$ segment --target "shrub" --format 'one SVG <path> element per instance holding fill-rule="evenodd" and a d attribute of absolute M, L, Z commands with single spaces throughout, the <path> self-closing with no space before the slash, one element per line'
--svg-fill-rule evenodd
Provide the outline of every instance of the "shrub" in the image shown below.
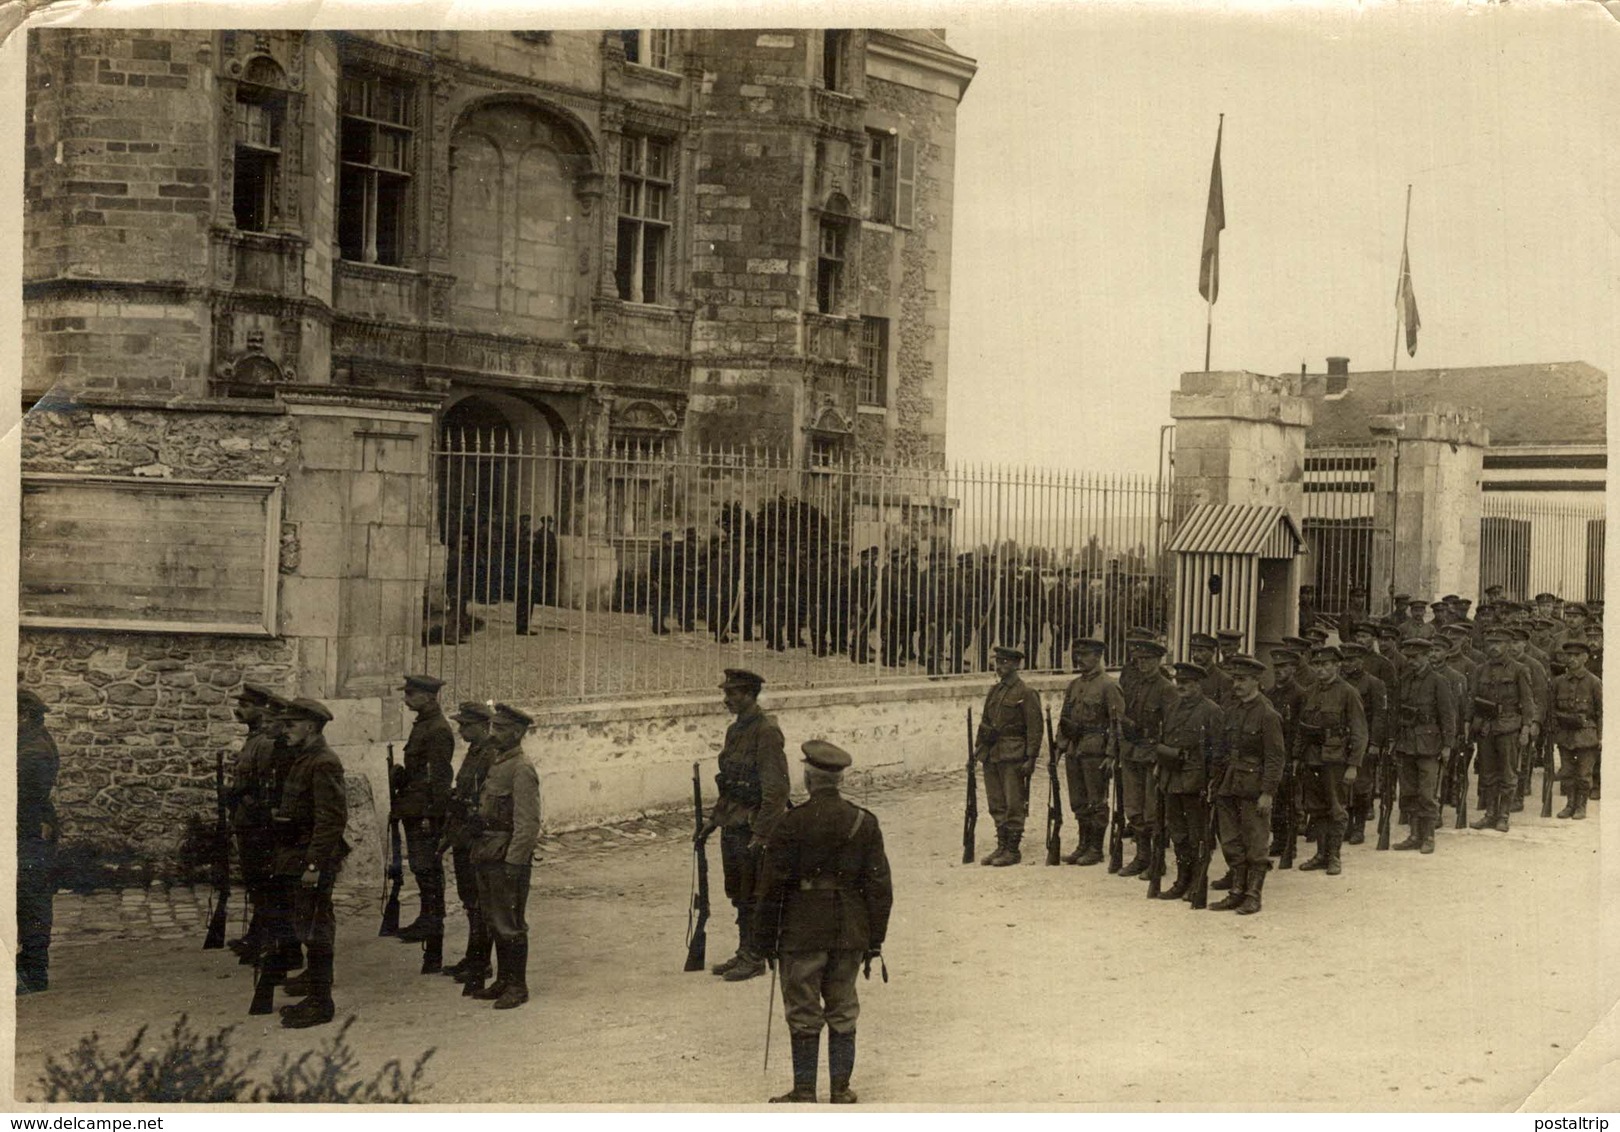
<path fill-rule="evenodd" d="M 399 1059 L 390 1060 L 368 1081 L 354 1079 L 358 1061 L 346 1038 L 356 1016 L 349 1016 L 321 1047 L 292 1058 L 285 1054 L 265 1085 L 250 1073 L 260 1057 L 256 1051 L 238 1059 L 230 1048 L 234 1025 L 207 1036 L 194 1031 L 183 1013 L 169 1032 L 162 1047 L 152 1054 L 141 1051 L 148 1027 L 142 1026 L 123 1048 L 109 1055 L 98 1032 L 92 1032 L 62 1061 L 50 1058 L 39 1081 L 47 1102 L 110 1103 L 411 1103 L 433 1049 L 423 1052 L 407 1075 Z"/>

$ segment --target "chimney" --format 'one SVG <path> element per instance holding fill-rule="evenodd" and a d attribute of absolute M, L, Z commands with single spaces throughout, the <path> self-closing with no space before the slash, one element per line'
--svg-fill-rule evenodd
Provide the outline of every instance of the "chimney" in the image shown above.
<path fill-rule="evenodd" d="M 1343 394 L 1348 388 L 1349 358 L 1331 356 L 1326 359 L 1327 363 L 1327 378 L 1325 391 L 1327 395 Z"/>

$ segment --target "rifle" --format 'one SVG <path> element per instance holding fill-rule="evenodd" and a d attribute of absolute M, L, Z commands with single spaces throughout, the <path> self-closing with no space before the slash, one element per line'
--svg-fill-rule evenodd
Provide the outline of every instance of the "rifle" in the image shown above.
<path fill-rule="evenodd" d="M 1049 751 L 1049 801 L 1047 817 L 1046 842 L 1047 853 L 1046 864 L 1051 867 L 1060 864 L 1062 816 L 1062 801 L 1056 761 L 1058 756 L 1049 707 L 1046 711 L 1046 728 Z"/>
<path fill-rule="evenodd" d="M 220 749 L 216 754 L 216 803 L 217 807 L 213 880 L 215 896 L 203 947 L 206 951 L 224 947 L 230 884 L 230 847 L 229 811 L 224 782 L 224 752 Z"/>
<path fill-rule="evenodd" d="M 1540 736 L 1542 745 L 1543 781 L 1541 787 L 1541 818 L 1550 818 L 1553 814 L 1553 784 L 1555 773 L 1553 745 L 1548 732 L 1544 729 Z"/>
<path fill-rule="evenodd" d="M 395 794 L 394 778 L 396 769 L 393 744 L 388 744 L 387 749 L 388 787 L 390 808 L 389 819 L 390 856 L 385 862 L 384 881 L 385 899 L 378 936 L 397 936 L 399 932 L 400 896 L 403 880 L 402 846 L 403 838 L 401 820 L 394 812 Z"/>
<path fill-rule="evenodd" d="M 1295 796 L 1299 775 L 1297 759 L 1290 759 L 1285 764 L 1284 773 L 1278 792 L 1278 801 L 1284 808 L 1281 821 L 1283 842 L 1278 868 L 1286 870 L 1293 868 L 1298 830 L 1299 807 Z"/>
<path fill-rule="evenodd" d="M 1382 770 L 1380 786 L 1376 849 L 1382 851 L 1390 849 L 1392 819 L 1395 802 L 1395 768 L 1391 765 L 1390 745 L 1386 742 L 1379 759 Z"/>
<path fill-rule="evenodd" d="M 1208 816 L 1203 828 L 1189 896 L 1192 908 L 1201 910 L 1207 908 L 1208 872 L 1212 859 L 1217 827 L 1217 814 L 1214 795 L 1214 782 L 1210 781 L 1206 789 Z"/>
<path fill-rule="evenodd" d="M 962 864 L 973 864 L 975 853 L 975 834 L 978 811 L 973 718 L 971 708 L 967 712 L 967 729 L 969 756 L 967 764 L 967 775 L 966 798 L 962 841 L 963 849 Z"/>
<path fill-rule="evenodd" d="M 1150 772 L 1152 777 L 1153 799 L 1159 817 L 1154 823 L 1150 843 L 1150 857 L 1148 867 L 1148 898 L 1157 899 L 1160 894 L 1165 868 L 1165 790 L 1160 770 L 1156 765 Z"/>
<path fill-rule="evenodd" d="M 1113 809 L 1110 819 L 1107 868 L 1110 874 L 1118 874 L 1123 866 L 1123 852 L 1125 819 L 1122 776 L 1118 736 L 1115 732 L 1110 738 L 1109 751 L 1112 757 L 1109 761 L 1113 778 Z"/>
<path fill-rule="evenodd" d="M 1467 829 L 1468 784 L 1469 766 L 1474 748 L 1472 743 L 1465 734 L 1457 759 L 1457 767 L 1454 777 L 1456 819 L 1454 825 L 1455 829 Z"/>
<path fill-rule="evenodd" d="M 695 833 L 694 842 L 696 887 L 689 907 L 688 952 L 683 970 L 687 972 L 702 971 L 705 964 L 706 940 L 706 925 L 710 914 L 708 868 L 705 848 L 701 837 L 704 825 L 700 764 L 693 762 L 693 792 L 695 819 Z"/>

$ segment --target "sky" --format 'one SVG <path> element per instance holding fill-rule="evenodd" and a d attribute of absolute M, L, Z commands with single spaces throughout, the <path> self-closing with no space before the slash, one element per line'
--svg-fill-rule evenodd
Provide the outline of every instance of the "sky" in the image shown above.
<path fill-rule="evenodd" d="M 1507 5 L 1338 5 L 1298 10 L 1099 4 L 1050 9 L 961 10 L 947 28 L 951 44 L 980 63 L 958 115 L 947 441 L 951 460 L 1007 460 L 1085 469 L 1151 472 L 1179 374 L 1203 368 L 1206 308 L 1196 286 L 1217 116 L 1225 112 L 1222 152 L 1225 210 L 1210 368 L 1322 373 L 1327 355 L 1348 356 L 1352 371 L 1389 368 L 1395 339 L 1395 298 L 1407 185 L 1412 184 L 1409 254 L 1421 326 L 1415 359 L 1400 351 L 1400 369 L 1580 360 L 1620 374 L 1620 23 L 1598 6 L 1515 3 Z"/>

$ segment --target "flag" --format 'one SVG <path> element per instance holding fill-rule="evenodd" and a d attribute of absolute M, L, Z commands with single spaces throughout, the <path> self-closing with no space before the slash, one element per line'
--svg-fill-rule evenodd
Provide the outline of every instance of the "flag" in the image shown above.
<path fill-rule="evenodd" d="M 1406 330 L 1406 344 L 1409 356 L 1415 356 L 1418 333 L 1421 323 L 1412 287 L 1407 249 L 1403 245 L 1403 254 L 1397 299 L 1398 315 Z"/>
<path fill-rule="evenodd" d="M 1220 158 L 1222 120 L 1218 129 L 1209 187 L 1202 247 L 1199 281 L 1199 293 L 1211 304 L 1218 298 L 1219 279 L 1219 234 L 1225 227 L 1223 187 Z"/>

